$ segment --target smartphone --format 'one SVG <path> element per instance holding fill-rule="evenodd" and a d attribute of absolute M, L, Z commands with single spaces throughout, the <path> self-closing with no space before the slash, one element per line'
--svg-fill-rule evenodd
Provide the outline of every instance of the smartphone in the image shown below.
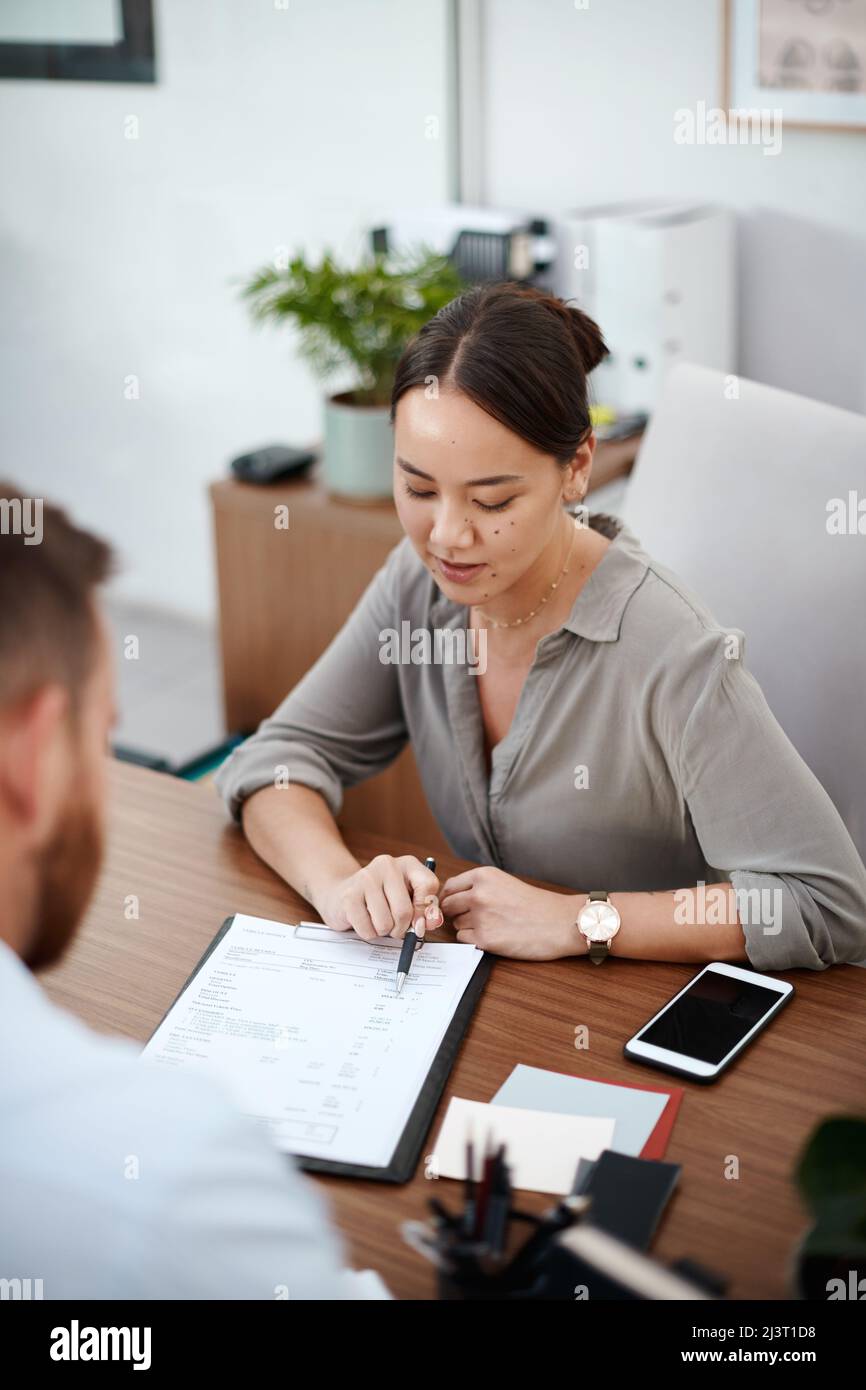
<path fill-rule="evenodd" d="M 624 1053 L 629 1060 L 679 1074 L 701 1083 L 714 1082 L 788 1001 L 794 991 L 793 986 L 778 979 L 730 964 L 714 962 L 705 967 L 625 1044 Z"/>

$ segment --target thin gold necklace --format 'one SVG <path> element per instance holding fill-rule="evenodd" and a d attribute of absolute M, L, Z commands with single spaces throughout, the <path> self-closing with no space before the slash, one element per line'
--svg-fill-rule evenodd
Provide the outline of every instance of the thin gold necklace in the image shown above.
<path fill-rule="evenodd" d="M 500 621 L 490 618 L 480 609 L 476 608 L 478 615 L 495 628 L 508 628 L 526 623 L 531 620 L 550 599 L 564 577 L 569 571 L 569 565 L 573 548 L 575 536 L 579 522 L 578 518 L 574 518 L 574 524 L 565 564 L 557 579 L 550 585 L 546 594 L 531 612 L 522 617 L 508 621 Z"/>

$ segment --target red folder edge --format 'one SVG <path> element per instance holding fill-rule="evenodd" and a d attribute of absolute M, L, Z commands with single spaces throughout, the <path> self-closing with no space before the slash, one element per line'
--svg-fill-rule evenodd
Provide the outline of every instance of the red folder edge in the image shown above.
<path fill-rule="evenodd" d="M 678 1087 L 672 1088 L 613 1080 L 609 1078 L 582 1077 L 582 1079 L 604 1084 L 615 1085 L 639 1091 L 646 1091 L 668 1095 L 669 1099 L 640 1153 L 640 1158 L 655 1159 L 663 1159 L 685 1090 Z"/>
<path fill-rule="evenodd" d="M 644 1083 L 619 1081 L 608 1078 L 590 1077 L 581 1075 L 578 1079 L 606 1085 L 613 1085 L 645 1092 L 667 1095 L 668 1100 L 638 1157 L 650 1159 L 664 1159 L 668 1144 L 684 1093 L 684 1089 L 679 1087 L 655 1086 Z M 575 1073 L 556 1073 L 563 1076 L 573 1076 Z"/>
<path fill-rule="evenodd" d="M 671 1132 L 676 1122 L 681 1100 L 685 1094 L 682 1086 L 648 1086 L 637 1081 L 614 1081 L 608 1076 L 581 1076 L 580 1081 L 595 1081 L 596 1086 L 625 1086 L 627 1091 L 655 1091 L 655 1095 L 667 1095 L 667 1104 L 656 1120 L 655 1127 L 637 1158 L 664 1158 Z M 559 1076 L 571 1076 L 572 1072 L 558 1072 Z"/>

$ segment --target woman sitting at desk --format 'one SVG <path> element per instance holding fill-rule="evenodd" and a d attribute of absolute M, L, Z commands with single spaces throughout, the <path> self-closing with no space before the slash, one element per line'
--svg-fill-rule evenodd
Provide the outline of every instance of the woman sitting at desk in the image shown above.
<path fill-rule="evenodd" d="M 254 849 L 338 931 L 353 927 L 364 938 L 405 933 L 427 895 L 435 893 L 462 940 L 503 955 L 533 959 L 589 954 L 689 962 L 748 961 L 759 970 L 813 967 L 866 958 L 866 870 L 830 798 L 783 733 L 743 660 L 743 632 L 721 628 L 698 598 L 649 556 L 621 520 L 582 509 L 595 451 L 585 380 L 607 351 L 597 325 L 582 312 L 533 288 L 501 284 L 468 290 L 438 313 L 407 347 L 396 372 L 391 417 L 395 427 L 394 497 L 406 536 L 392 551 L 329 648 L 256 734 L 234 752 L 219 774 L 219 785 Z M 344 789 L 387 767 L 409 739 L 431 809 L 454 852 L 483 866 L 440 882 L 419 860 L 381 855 L 362 867 L 346 848 L 335 822 Z M 547 880 L 570 891 L 557 893 L 525 885 L 516 874 Z M 433 904 L 427 925 L 440 923 Z"/>

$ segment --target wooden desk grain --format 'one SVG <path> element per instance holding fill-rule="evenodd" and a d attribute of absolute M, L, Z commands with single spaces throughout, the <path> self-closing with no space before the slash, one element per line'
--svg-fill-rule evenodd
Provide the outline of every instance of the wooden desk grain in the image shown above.
<path fill-rule="evenodd" d="M 730 1278 L 729 1297 L 746 1299 L 786 1297 L 789 1258 L 806 1221 L 789 1174 L 814 1123 L 831 1114 L 865 1109 L 866 971 L 849 965 L 824 972 L 789 971 L 797 993 L 779 1018 L 723 1080 L 709 1087 L 671 1078 L 686 1090 L 666 1157 L 683 1165 L 681 1178 L 652 1249 L 664 1261 L 687 1255 Z M 214 790 L 114 762 L 111 769 L 112 802 L 109 852 L 98 890 L 78 938 L 61 966 L 41 978 L 51 996 L 99 1030 L 118 1033 L 144 1043 L 227 915 L 239 911 L 289 921 L 313 915 L 307 905 L 258 860 L 226 817 Z M 695 967 L 614 960 L 597 969 L 577 959 L 550 963 L 497 962 L 463 1045 L 428 1140 L 428 1152 L 450 1094 L 487 1101 L 518 1062 L 594 1078 L 661 1083 L 665 1075 L 624 1061 L 621 1048 L 629 1036 L 688 979 Z M 413 1181 L 404 1187 L 320 1177 L 356 1266 L 377 1268 L 398 1298 L 425 1298 L 433 1296 L 432 1268 L 402 1244 L 397 1223 L 422 1216 L 433 1189 L 447 1202 L 456 1198 L 457 1184 L 425 1180 L 423 1161 Z M 381 838 L 349 831 L 352 851 L 368 859 L 386 847 Z M 589 1027 L 589 1051 L 574 1050 L 576 1026 Z M 443 877 L 467 865 L 444 856 L 438 865 Z M 739 1180 L 723 1177 L 730 1154 L 740 1159 Z M 521 1203 L 541 1210 L 551 1199 L 527 1193 Z M 132 895 L 138 900 L 139 920 L 127 916 Z M 389 852 L 425 852 L 391 842 Z"/>

